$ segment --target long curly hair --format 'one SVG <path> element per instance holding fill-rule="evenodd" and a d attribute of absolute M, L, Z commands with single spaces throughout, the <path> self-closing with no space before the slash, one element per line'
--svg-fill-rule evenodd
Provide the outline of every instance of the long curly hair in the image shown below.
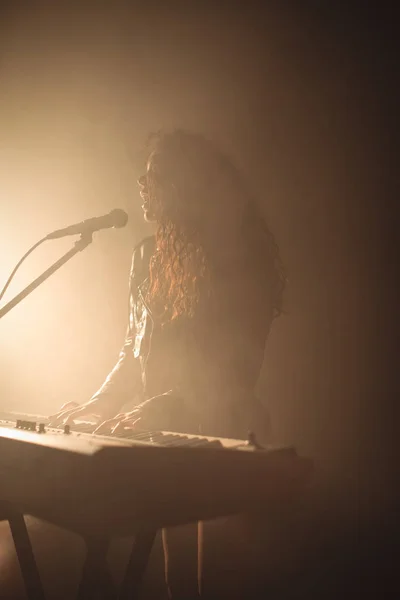
<path fill-rule="evenodd" d="M 193 317 L 201 304 L 212 296 L 217 270 L 218 258 L 207 243 L 207 222 L 215 216 L 222 205 L 229 210 L 235 210 L 234 203 L 241 205 L 241 228 L 250 268 L 256 268 L 260 277 L 264 277 L 270 291 L 271 305 L 274 318 L 281 314 L 286 278 L 277 243 L 248 190 L 248 185 L 232 161 L 210 141 L 202 136 L 182 130 L 162 131 L 151 136 L 148 145 L 149 166 L 147 177 L 150 202 L 157 207 L 156 249 L 150 262 L 150 283 L 147 295 L 147 301 L 153 312 L 164 324 L 182 316 Z M 228 183 L 235 193 L 227 199 L 227 187 L 221 190 L 220 182 Z"/>

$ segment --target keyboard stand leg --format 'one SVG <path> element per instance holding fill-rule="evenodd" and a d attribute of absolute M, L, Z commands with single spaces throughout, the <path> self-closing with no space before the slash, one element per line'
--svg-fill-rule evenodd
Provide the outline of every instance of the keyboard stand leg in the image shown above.
<path fill-rule="evenodd" d="M 77 600 L 97 600 L 101 599 L 113 600 L 117 597 L 111 576 L 108 570 L 107 560 L 107 554 L 109 545 L 109 541 L 105 539 L 91 538 L 86 540 L 87 548 L 87 554 L 83 568 L 82 575 L 78 591 Z"/>
<path fill-rule="evenodd" d="M 146 531 L 138 532 L 135 536 L 135 540 L 122 584 L 120 593 L 119 600 L 137 600 L 139 597 L 140 587 L 157 531 L 153 531 Z"/>
<path fill-rule="evenodd" d="M 25 587 L 28 600 L 45 600 L 45 596 L 38 569 L 36 563 L 31 543 L 24 518 L 22 514 L 13 513 L 8 515 L 8 519 L 16 551 L 20 566 L 21 572 Z"/>

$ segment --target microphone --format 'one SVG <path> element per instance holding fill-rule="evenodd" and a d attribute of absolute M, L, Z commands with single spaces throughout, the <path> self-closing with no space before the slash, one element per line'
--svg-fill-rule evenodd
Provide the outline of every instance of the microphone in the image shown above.
<path fill-rule="evenodd" d="M 91 234 L 96 231 L 108 228 L 122 228 L 128 223 L 128 215 L 123 209 L 114 209 L 108 214 L 98 217 L 90 218 L 65 228 L 57 230 L 47 235 L 45 239 L 50 240 L 59 238 L 70 235 L 87 234 Z"/>

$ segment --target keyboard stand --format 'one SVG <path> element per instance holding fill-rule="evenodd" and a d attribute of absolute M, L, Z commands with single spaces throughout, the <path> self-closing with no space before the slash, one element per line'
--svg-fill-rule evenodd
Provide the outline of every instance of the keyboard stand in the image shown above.
<path fill-rule="evenodd" d="M 25 587 L 27 598 L 30 600 L 45 600 L 45 595 L 34 555 L 31 543 L 24 518 L 22 514 L 6 511 L 4 518 L 8 520 L 12 535 L 21 571 L 22 577 Z"/>
<path fill-rule="evenodd" d="M 86 538 L 87 551 L 77 595 L 77 600 L 139 600 L 140 588 L 147 565 L 157 531 L 155 529 L 138 531 L 134 539 L 133 545 L 119 593 L 109 572 L 107 562 L 107 554 L 110 542 L 107 538 Z M 28 600 L 46 600 L 45 594 L 26 525 L 24 516 L 0 505 L 0 520 L 8 520 L 13 539 Z"/>
<path fill-rule="evenodd" d="M 87 553 L 83 568 L 77 596 L 77 600 L 92 600 L 102 598 L 105 600 L 113 600 L 117 598 L 115 587 L 108 569 L 107 560 L 107 554 L 109 546 L 109 540 L 101 538 L 89 538 L 85 540 L 87 548 Z"/>
<path fill-rule="evenodd" d="M 146 530 L 137 533 L 126 570 L 120 593 L 119 600 L 136 600 L 139 598 L 140 588 L 153 545 L 157 531 L 155 530 Z"/>
<path fill-rule="evenodd" d="M 156 534 L 156 530 L 137 532 L 119 594 L 115 588 L 108 570 L 106 558 L 110 540 L 95 538 L 86 540 L 88 550 L 78 591 L 77 600 L 97 600 L 101 598 L 105 600 L 135 600 L 139 598 L 141 584 Z"/>

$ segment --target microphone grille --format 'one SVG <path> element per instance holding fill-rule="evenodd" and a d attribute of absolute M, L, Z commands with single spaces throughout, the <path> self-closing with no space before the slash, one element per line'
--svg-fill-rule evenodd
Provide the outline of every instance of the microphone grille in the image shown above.
<path fill-rule="evenodd" d="M 117 228 L 121 228 L 125 226 L 127 224 L 128 220 L 128 216 L 126 212 L 124 210 L 120 209 L 115 209 L 110 212 L 110 216 L 112 217 L 113 225 L 113 227 Z"/>

